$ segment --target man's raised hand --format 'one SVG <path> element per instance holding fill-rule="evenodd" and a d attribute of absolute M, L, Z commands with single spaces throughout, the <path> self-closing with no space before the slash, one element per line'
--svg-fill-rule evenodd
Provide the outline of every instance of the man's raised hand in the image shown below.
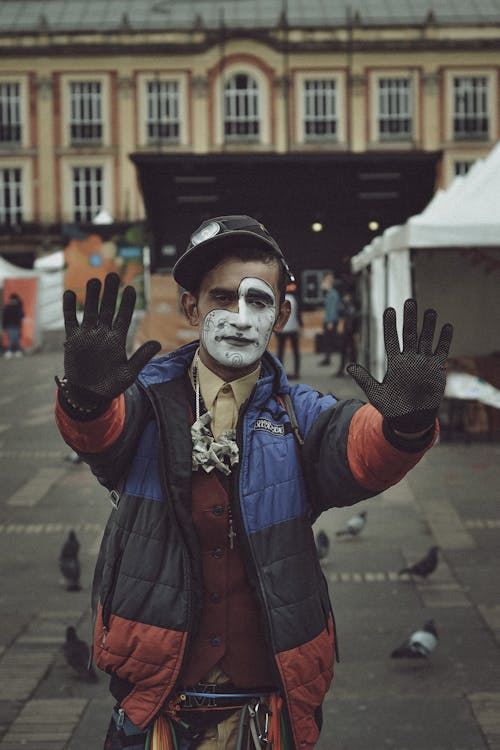
<path fill-rule="evenodd" d="M 82 406 L 100 403 L 114 398 L 126 390 L 135 380 L 142 367 L 161 349 L 160 342 L 150 340 L 144 344 L 127 360 L 126 341 L 136 299 L 135 289 L 130 285 L 124 288 L 119 308 L 115 316 L 120 277 L 115 272 L 106 275 L 100 307 L 98 302 L 102 283 L 96 278 L 90 279 L 87 283 L 82 322 L 78 323 L 76 312 L 76 297 L 73 291 L 67 290 L 63 296 L 63 307 L 66 335 L 64 346 L 64 361 L 65 387 L 76 402 Z"/>
<path fill-rule="evenodd" d="M 394 308 L 386 308 L 383 319 L 385 348 L 387 356 L 387 370 L 382 382 L 376 381 L 365 368 L 358 364 L 349 364 L 347 370 L 366 394 L 369 400 L 386 419 L 392 428 L 403 433 L 416 433 L 431 427 L 434 423 L 443 397 L 446 381 L 446 363 L 452 338 L 453 328 L 449 323 L 443 325 L 436 348 L 432 350 L 437 317 L 436 310 L 428 309 L 424 312 L 422 329 L 419 337 L 417 327 L 417 302 L 413 299 L 409 299 L 404 303 L 402 350 L 400 348 L 396 325 L 396 313 Z"/>

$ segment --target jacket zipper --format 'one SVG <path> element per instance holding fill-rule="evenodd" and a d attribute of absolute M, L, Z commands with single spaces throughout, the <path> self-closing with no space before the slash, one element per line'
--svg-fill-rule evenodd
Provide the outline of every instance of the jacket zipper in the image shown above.
<path fill-rule="evenodd" d="M 188 650 L 193 639 L 193 611 L 192 598 L 190 597 L 188 607 L 186 629 L 186 641 L 178 674 L 180 675 L 187 659 Z M 169 494 L 166 476 L 166 469 L 163 458 L 163 454 L 161 451 L 160 456 L 160 478 L 162 486 L 162 490 L 172 510 L 172 515 L 175 516 L 173 509 L 173 504 Z M 152 727 L 157 718 L 162 714 L 163 708 L 173 691 L 173 688 L 168 695 L 163 699 L 158 709 L 152 717 L 149 724 Z M 161 436 L 160 425 L 160 420 L 156 405 L 146 389 L 144 389 L 145 394 L 151 402 L 159 433 Z M 178 522 L 176 520 L 176 526 L 179 531 L 179 541 L 183 546 L 185 554 L 185 559 L 189 558 L 187 547 L 180 529 Z M 186 564 L 184 573 L 189 583 L 191 591 L 191 570 L 189 564 Z"/>
<path fill-rule="evenodd" d="M 272 665 L 278 686 L 283 698 L 284 718 L 291 738 L 293 736 L 287 698 L 283 682 L 275 660 L 276 646 L 269 621 L 269 614 L 261 578 L 255 560 L 250 542 L 244 527 L 242 510 L 240 505 L 239 482 L 243 442 L 243 413 L 251 397 L 240 406 L 237 424 L 236 439 L 240 456 L 240 460 L 231 473 L 232 489 L 232 494 L 237 527 L 240 532 L 240 536 L 243 560 L 250 563 L 259 586 L 259 596 L 261 604 L 266 615 L 265 621 L 268 640 L 272 650 Z"/>
<path fill-rule="evenodd" d="M 327 580 L 322 570 L 321 573 L 326 592 L 328 603 L 328 612 L 322 607 L 325 618 L 326 629 L 329 630 L 328 619 L 331 614 L 333 631 L 334 641 L 335 659 L 338 664 L 340 659 L 338 643 L 337 636 L 337 631 L 335 618 L 329 594 L 329 590 Z"/>
<path fill-rule="evenodd" d="M 114 564 L 111 585 L 102 604 L 103 637 L 101 645 L 104 646 L 107 635 L 109 631 L 109 623 L 111 612 L 111 607 L 112 599 L 116 590 L 118 574 L 123 555 L 122 551 L 117 557 Z"/>

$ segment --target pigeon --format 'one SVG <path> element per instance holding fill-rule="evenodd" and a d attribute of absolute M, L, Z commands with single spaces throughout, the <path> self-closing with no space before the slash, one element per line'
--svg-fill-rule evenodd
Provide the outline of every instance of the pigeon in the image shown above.
<path fill-rule="evenodd" d="M 351 517 L 347 522 L 346 527 L 336 532 L 336 536 L 356 536 L 360 533 L 364 526 L 366 522 L 367 511 L 361 511 L 360 513 Z"/>
<path fill-rule="evenodd" d="M 435 649 L 438 643 L 438 636 L 433 619 L 426 621 L 422 629 L 416 631 L 402 644 L 391 653 L 391 658 L 401 658 L 418 659 L 428 657 Z"/>
<path fill-rule="evenodd" d="M 71 530 L 62 548 L 59 559 L 59 569 L 65 581 L 67 591 L 77 591 L 81 590 L 80 581 L 80 564 L 78 554 L 80 545 L 75 532 Z"/>
<path fill-rule="evenodd" d="M 78 638 L 76 630 L 74 626 L 68 626 L 66 630 L 66 639 L 63 648 L 64 655 L 67 663 L 74 671 L 79 676 L 90 682 L 96 682 L 98 678 L 96 672 L 91 664 L 89 647 L 86 642 Z"/>
<path fill-rule="evenodd" d="M 407 573 L 411 575 L 415 575 L 424 578 L 433 573 L 437 566 L 438 562 L 438 552 L 439 548 L 436 546 L 432 546 L 429 550 L 426 556 L 412 565 L 406 567 L 399 571 L 399 575 Z"/>
<path fill-rule="evenodd" d="M 329 538 L 326 533 L 321 529 L 316 536 L 316 548 L 318 560 L 324 559 L 328 556 L 329 548 L 330 543 Z"/>

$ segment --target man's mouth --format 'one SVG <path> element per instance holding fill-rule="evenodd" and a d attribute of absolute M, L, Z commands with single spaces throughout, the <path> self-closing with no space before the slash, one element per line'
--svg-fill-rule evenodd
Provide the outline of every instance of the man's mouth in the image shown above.
<path fill-rule="evenodd" d="M 254 339 L 250 339 L 242 336 L 224 336 L 223 340 L 233 345 L 238 345 L 243 346 L 251 344 L 254 344 Z"/>

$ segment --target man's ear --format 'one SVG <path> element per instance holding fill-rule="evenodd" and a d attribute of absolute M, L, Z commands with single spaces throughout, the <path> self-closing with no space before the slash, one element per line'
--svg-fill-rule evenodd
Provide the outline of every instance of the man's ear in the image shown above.
<path fill-rule="evenodd" d="M 185 316 L 192 327 L 193 326 L 197 326 L 199 322 L 199 316 L 197 303 L 197 299 L 191 292 L 185 291 L 182 295 L 181 299 L 181 303 Z"/>
<path fill-rule="evenodd" d="M 289 301 L 285 299 L 280 306 L 279 312 L 272 330 L 276 333 L 279 333 L 283 328 L 287 322 L 290 316 L 291 312 L 291 305 Z"/>

